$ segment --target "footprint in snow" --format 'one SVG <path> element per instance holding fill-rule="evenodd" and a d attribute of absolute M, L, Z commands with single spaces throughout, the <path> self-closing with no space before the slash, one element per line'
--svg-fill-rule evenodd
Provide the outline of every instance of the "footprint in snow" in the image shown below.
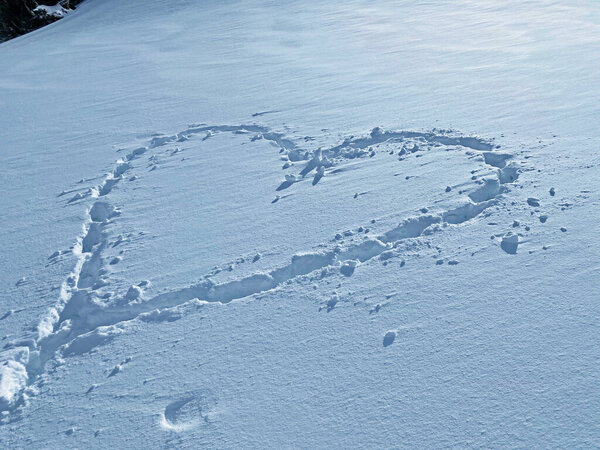
<path fill-rule="evenodd" d="M 160 424 L 163 429 L 176 432 L 182 432 L 196 427 L 203 423 L 208 422 L 208 417 L 203 412 L 201 399 L 195 396 L 188 396 L 178 400 L 174 401 L 168 404 L 161 416 Z"/>

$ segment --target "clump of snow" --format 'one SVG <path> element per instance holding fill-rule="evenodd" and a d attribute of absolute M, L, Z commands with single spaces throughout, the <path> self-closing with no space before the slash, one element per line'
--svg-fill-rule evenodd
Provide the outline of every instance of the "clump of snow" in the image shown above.
<path fill-rule="evenodd" d="M 53 5 L 38 5 L 34 10 L 34 12 L 43 13 L 51 17 L 61 18 L 68 14 L 70 11 L 59 4 Z"/>
<path fill-rule="evenodd" d="M 128 301 L 133 301 L 138 299 L 142 296 L 143 292 L 142 288 L 139 286 L 135 285 L 131 285 L 128 290 L 125 297 Z"/>
<path fill-rule="evenodd" d="M 18 399 L 21 391 L 26 387 L 28 379 L 28 374 L 26 369 L 26 365 L 29 361 L 29 347 L 19 347 L 5 351 L 0 354 L 0 409 L 5 410 L 13 406 Z"/>
<path fill-rule="evenodd" d="M 390 345 L 394 342 L 395 339 L 397 334 L 396 331 L 391 330 L 386 332 L 383 339 L 383 346 L 386 347 Z"/>
<path fill-rule="evenodd" d="M 512 254 L 516 254 L 519 243 L 518 235 L 511 232 L 508 232 L 502 239 L 501 244 L 501 248 L 507 253 Z"/>

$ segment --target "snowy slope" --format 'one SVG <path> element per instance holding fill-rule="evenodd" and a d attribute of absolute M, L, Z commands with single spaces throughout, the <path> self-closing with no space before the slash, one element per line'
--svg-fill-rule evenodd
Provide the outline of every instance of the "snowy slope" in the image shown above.
<path fill-rule="evenodd" d="M 0 355 L 0 442 L 3 447 L 465 447 L 590 447 L 600 445 L 599 344 L 600 255 L 599 222 L 600 12 L 589 2 L 226 2 L 86 0 L 74 13 L 43 29 L 0 45 L 1 202 Z"/>

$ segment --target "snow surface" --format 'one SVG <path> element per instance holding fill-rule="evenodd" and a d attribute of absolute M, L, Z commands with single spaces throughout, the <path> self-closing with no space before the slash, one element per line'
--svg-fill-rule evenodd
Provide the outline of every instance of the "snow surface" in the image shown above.
<path fill-rule="evenodd" d="M 590 1 L 227 2 L 87 0 L 62 20 L 0 46 L 1 267 L 0 274 L 0 443 L 3 448 L 280 447 L 519 447 L 589 448 L 600 445 L 600 335 L 598 328 L 600 289 L 600 130 L 600 9 Z"/>

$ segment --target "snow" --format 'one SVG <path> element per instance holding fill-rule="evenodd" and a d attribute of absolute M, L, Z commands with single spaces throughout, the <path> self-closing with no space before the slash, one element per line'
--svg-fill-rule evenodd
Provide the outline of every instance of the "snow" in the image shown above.
<path fill-rule="evenodd" d="M 42 12 L 50 16 L 61 18 L 68 14 L 70 10 L 65 8 L 59 4 L 55 5 L 39 5 L 33 10 L 36 12 Z"/>
<path fill-rule="evenodd" d="M 0 45 L 1 215 L 0 326 L 0 443 L 3 448 L 124 447 L 528 447 L 587 448 L 600 442 L 598 381 L 600 270 L 599 218 L 600 14 L 589 2 L 335 2 L 223 2 L 87 0 L 66 17 L 42 29 Z"/>

